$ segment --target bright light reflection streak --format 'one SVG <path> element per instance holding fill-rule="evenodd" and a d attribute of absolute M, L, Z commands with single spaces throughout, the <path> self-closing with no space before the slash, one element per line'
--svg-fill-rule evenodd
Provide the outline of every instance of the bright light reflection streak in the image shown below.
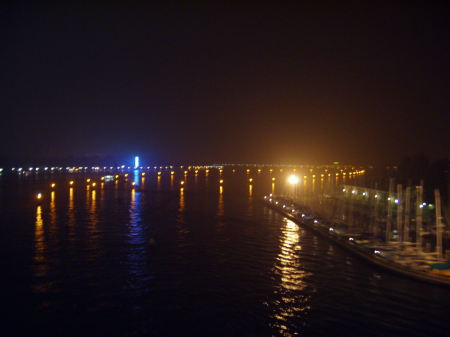
<path fill-rule="evenodd" d="M 49 214 L 50 218 L 50 223 L 51 225 L 55 225 L 56 223 L 56 210 L 55 195 L 55 191 L 52 191 L 50 195 L 50 210 Z"/>
<path fill-rule="evenodd" d="M 42 206 L 38 205 L 36 209 L 35 232 L 34 238 L 35 244 L 34 254 L 33 259 L 36 262 L 41 262 L 44 260 L 45 244 L 44 228 L 44 224 L 42 216 Z"/>
<path fill-rule="evenodd" d="M 223 193 L 223 185 L 219 186 L 219 193 L 218 206 L 217 215 L 220 216 L 224 216 L 224 210 Z"/>
<path fill-rule="evenodd" d="M 142 205 L 141 196 L 141 192 L 133 190 L 131 192 L 131 199 L 129 209 L 128 239 L 129 249 L 127 256 L 128 257 L 129 273 L 133 276 L 129 278 L 128 286 L 132 289 L 139 289 L 143 287 L 142 283 L 146 278 L 144 265 L 141 262 L 146 260 L 146 241 L 142 225 L 141 211 Z"/>
<path fill-rule="evenodd" d="M 139 170 L 134 170 L 133 173 L 133 181 L 135 186 L 138 186 L 140 181 L 140 177 Z"/>
<path fill-rule="evenodd" d="M 279 330 L 280 335 L 285 336 L 292 336 L 299 332 L 290 330 L 286 323 L 288 319 L 298 317 L 310 310 L 310 296 L 302 295 L 303 291 L 308 285 L 304 279 L 311 275 L 302 268 L 299 251 L 302 249 L 299 243 L 300 238 L 298 225 L 289 219 L 283 218 L 284 225 L 282 229 L 282 234 L 280 238 L 280 250 L 275 267 L 280 275 L 280 284 L 277 293 L 282 299 L 274 304 L 275 310 L 273 315 L 274 321 L 273 326 Z M 289 302 L 289 306 L 284 305 Z"/>
<path fill-rule="evenodd" d="M 181 187 L 180 190 L 179 201 L 178 218 L 178 222 L 182 224 L 186 223 L 185 222 L 184 214 L 185 210 L 185 200 L 184 191 L 184 187 Z"/>

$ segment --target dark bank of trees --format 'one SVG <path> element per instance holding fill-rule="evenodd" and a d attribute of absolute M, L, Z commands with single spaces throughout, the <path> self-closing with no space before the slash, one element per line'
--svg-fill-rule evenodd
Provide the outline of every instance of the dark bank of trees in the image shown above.
<path fill-rule="evenodd" d="M 434 203 L 434 189 L 439 189 L 443 203 L 448 205 L 450 196 L 450 179 L 449 175 L 450 167 L 450 161 L 448 158 L 435 160 L 430 159 L 424 155 L 404 156 L 397 166 L 383 167 L 375 167 L 369 170 L 369 174 L 363 178 L 362 184 L 368 187 L 380 189 L 388 191 L 390 178 L 394 178 L 395 185 L 401 183 L 403 187 L 410 186 L 415 186 L 423 184 L 424 188 L 424 200 L 428 203 Z"/>
<path fill-rule="evenodd" d="M 449 173 L 450 163 L 449 159 L 430 160 L 430 159 L 423 155 L 416 155 L 414 156 L 407 156 L 403 158 L 397 168 L 395 177 L 397 182 L 402 184 L 405 186 L 415 186 L 423 183 L 424 187 L 425 199 L 431 201 L 434 199 L 434 189 L 439 189 L 443 201 L 447 203 L 449 195 Z"/>

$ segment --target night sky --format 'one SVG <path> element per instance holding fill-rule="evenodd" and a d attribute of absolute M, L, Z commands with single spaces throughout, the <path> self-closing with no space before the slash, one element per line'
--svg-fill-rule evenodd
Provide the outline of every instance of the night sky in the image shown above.
<path fill-rule="evenodd" d="M 225 162 L 290 163 L 329 163 L 336 160 L 345 163 L 375 164 L 396 163 L 405 155 L 423 153 L 433 158 L 446 157 L 450 154 L 449 65 L 450 57 L 448 7 L 438 7 L 434 1 L 417 5 L 346 7 L 323 7 L 267 5 L 229 6 L 173 6 L 110 5 L 100 4 L 55 7 L 40 5 L 1 5 L 0 26 L 2 37 L 0 53 L 2 67 L 1 86 L 0 162 L 50 160 L 96 156 L 125 160 L 138 152 L 150 163 L 221 163 Z"/>

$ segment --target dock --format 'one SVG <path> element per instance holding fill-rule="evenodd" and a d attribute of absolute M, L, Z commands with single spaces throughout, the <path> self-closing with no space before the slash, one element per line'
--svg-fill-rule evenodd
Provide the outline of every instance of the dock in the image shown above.
<path fill-rule="evenodd" d="M 306 206 L 299 204 L 289 197 L 281 197 L 272 195 L 264 196 L 264 203 L 269 207 L 279 212 L 291 220 L 309 229 L 318 235 L 327 239 L 362 259 L 372 264 L 394 273 L 416 280 L 443 286 L 450 286 L 450 262 L 433 253 L 417 252 L 412 244 L 392 242 L 382 242 L 373 237 L 368 233 L 357 232 L 352 233 L 342 229 L 342 224 L 335 224 L 320 217 L 320 215 L 315 214 Z"/>

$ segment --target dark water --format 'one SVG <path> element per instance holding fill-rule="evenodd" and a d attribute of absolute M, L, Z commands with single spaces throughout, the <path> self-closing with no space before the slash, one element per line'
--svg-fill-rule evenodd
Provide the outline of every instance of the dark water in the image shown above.
<path fill-rule="evenodd" d="M 67 187 L 68 176 L 37 178 L 33 176 L 18 178 L 1 177 L 0 208 L 0 238 L 2 275 L 1 336 L 323 336 L 445 336 L 449 331 L 450 290 L 402 278 L 372 267 L 267 208 L 260 201 L 261 196 L 272 191 L 270 174 L 253 174 L 254 180 L 251 188 L 245 173 L 224 172 L 223 190 L 219 188 L 219 172 L 213 171 L 206 177 L 202 171 L 197 177 L 189 173 L 184 190 L 180 190 L 181 173 L 177 172 L 172 180 L 167 172 L 158 180 L 155 173 L 147 174 L 144 181 L 136 180 L 142 187 L 133 192 L 127 182 L 107 183 L 86 190 L 83 176 L 75 176 L 74 189 Z M 43 191 L 44 199 L 39 206 L 33 198 L 36 191 Z M 48 186 L 53 179 L 58 184 L 53 195 Z"/>

